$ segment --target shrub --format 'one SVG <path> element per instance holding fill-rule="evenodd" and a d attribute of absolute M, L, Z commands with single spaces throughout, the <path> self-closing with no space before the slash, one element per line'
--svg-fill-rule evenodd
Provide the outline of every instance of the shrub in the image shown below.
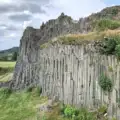
<path fill-rule="evenodd" d="M 116 46 L 116 41 L 112 38 L 105 38 L 103 42 L 102 43 L 102 48 L 100 48 L 100 52 L 103 54 L 108 54 L 106 55 L 110 54 L 113 54 L 115 50 Z"/>
<path fill-rule="evenodd" d="M 66 107 L 64 103 L 60 104 L 60 113 L 63 114 L 64 114 L 64 113 Z"/>
<path fill-rule="evenodd" d="M 115 54 L 119 59 L 120 57 L 120 44 L 116 46 L 115 50 Z"/>
<path fill-rule="evenodd" d="M 96 116 L 92 113 L 89 112 L 85 109 L 83 108 L 79 110 L 79 115 L 75 117 L 75 120 L 96 120 Z"/>
<path fill-rule="evenodd" d="M 111 38 L 115 40 L 117 45 L 119 45 L 120 43 L 120 37 L 119 33 L 116 33 L 116 35 L 110 37 L 113 37 Z"/>
<path fill-rule="evenodd" d="M 109 66 L 108 68 L 109 72 L 113 72 L 113 70 L 112 66 Z"/>
<path fill-rule="evenodd" d="M 107 113 L 107 107 L 105 106 L 100 106 L 98 110 L 98 112 L 103 114 Z"/>
<path fill-rule="evenodd" d="M 117 8 L 113 8 L 111 11 L 112 15 L 117 15 L 119 11 Z"/>
<path fill-rule="evenodd" d="M 17 56 L 18 56 L 17 52 L 14 52 L 12 56 L 12 61 L 16 61 L 17 60 Z"/>
<path fill-rule="evenodd" d="M 96 25 L 96 29 L 100 31 L 106 30 L 109 29 L 113 30 L 118 28 L 119 26 L 120 28 L 120 22 L 112 20 L 106 19 L 102 19 L 98 21 L 97 21 Z"/>
<path fill-rule="evenodd" d="M 71 116 L 75 115 L 75 108 L 71 107 L 72 106 L 67 106 L 64 111 L 65 116 L 68 117 L 73 117 Z"/>
<path fill-rule="evenodd" d="M 118 103 L 118 107 L 120 108 L 120 98 L 117 98 L 116 102 Z"/>
<path fill-rule="evenodd" d="M 99 84 L 104 91 L 111 92 L 113 87 L 113 83 L 112 82 L 106 75 L 102 74 L 100 77 Z"/>
<path fill-rule="evenodd" d="M 5 98 L 9 97 L 12 92 L 12 90 L 8 88 L 1 88 L 0 91 L 0 98 L 6 97 Z"/>

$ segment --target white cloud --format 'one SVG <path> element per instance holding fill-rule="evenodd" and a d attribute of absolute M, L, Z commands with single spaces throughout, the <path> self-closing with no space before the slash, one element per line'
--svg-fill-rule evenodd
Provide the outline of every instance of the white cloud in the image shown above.
<path fill-rule="evenodd" d="M 46 7 L 43 7 L 44 11 L 45 9 L 47 13 L 48 13 L 49 17 L 53 17 L 56 16 L 62 12 L 63 12 L 68 15 L 72 16 L 75 19 L 79 19 L 77 18 L 83 17 L 89 15 L 94 12 L 96 12 L 100 10 L 105 7 L 106 7 L 106 6 L 103 1 L 99 0 L 51 0 L 48 6 L 52 5 L 54 7 L 50 7 L 52 8 L 50 9 Z"/>
<path fill-rule="evenodd" d="M 13 0 L 0 0 L 0 5 L 4 5 L 0 10 L 1 10 L 0 12 L 6 12 L 5 14 L 1 14 L 1 19 L 0 24 L 5 24 L 5 25 L 9 23 L 12 27 L 12 28 L 16 27 L 19 28 L 19 31 L 15 30 L 9 30 L 6 34 L 6 30 L 4 33 L 3 30 L 8 29 L 4 27 L 6 26 L 1 27 L 0 29 L 2 29 L 2 33 L 0 35 L 0 39 L 4 40 L 5 38 L 10 39 L 11 42 L 13 42 L 12 38 L 14 38 L 16 41 L 17 45 L 18 45 L 21 35 L 23 31 L 27 26 L 31 26 L 35 27 L 40 28 L 40 24 L 44 21 L 45 23 L 47 20 L 56 18 L 63 12 L 68 15 L 75 19 L 79 19 L 81 17 L 86 16 L 94 12 L 96 12 L 102 9 L 106 6 L 103 1 L 104 0 Z M 23 13 L 26 15 L 30 15 L 31 17 L 28 19 L 26 19 L 20 20 L 22 16 L 21 17 L 18 14 L 20 11 L 20 14 Z M 10 16 L 14 14 L 18 15 L 17 17 L 19 17 L 18 19 L 12 19 L 11 20 L 9 16 Z M 6 46 L 13 47 L 10 45 L 14 45 L 12 43 L 9 45 L 5 45 L 9 42 L 4 42 L 4 45 L 3 44 L 1 44 L 6 47 Z M 41 9 L 34 7 L 37 5 L 39 5 Z M 17 2 L 21 3 L 19 5 L 18 3 L 16 8 L 16 5 Z M 11 12 L 7 9 L 7 11 L 6 8 L 10 8 Z M 5 6 L 9 5 L 12 7 L 7 7 Z M 22 5 L 27 5 L 27 7 L 23 6 Z M 46 12 L 42 12 L 42 10 L 44 11 Z M 35 4 L 30 4 L 33 3 Z M 20 6 L 22 3 L 21 7 Z M 6 11 L 4 11 L 5 9 Z M 5 36 L 4 34 L 5 32 Z M 14 17 L 15 18 L 14 16 L 12 18 Z"/>
<path fill-rule="evenodd" d="M 28 21 L 24 21 L 23 26 L 24 29 L 32 23 L 32 20 Z"/>
<path fill-rule="evenodd" d="M 8 27 L 5 26 L 2 26 L 1 25 L 0 30 L 4 30 Z"/>
<path fill-rule="evenodd" d="M 6 34 L 5 37 L 8 38 L 12 38 L 16 37 L 16 33 L 8 33 L 10 34 Z"/>
<path fill-rule="evenodd" d="M 0 0 L 0 3 L 11 3 L 13 1 L 11 0 Z"/>
<path fill-rule="evenodd" d="M 29 15 L 31 15 L 30 11 L 26 10 L 25 9 L 23 13 Z"/>

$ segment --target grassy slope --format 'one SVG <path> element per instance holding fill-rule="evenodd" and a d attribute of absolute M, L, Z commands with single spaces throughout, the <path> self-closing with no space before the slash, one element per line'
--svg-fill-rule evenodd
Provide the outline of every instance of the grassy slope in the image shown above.
<path fill-rule="evenodd" d="M 15 62 L 6 62 L 2 61 L 4 62 L 0 62 L 0 69 L 1 67 L 0 72 L 0 81 L 2 81 L 2 82 L 10 80 L 13 74 L 13 70 L 15 65 Z"/>
<path fill-rule="evenodd" d="M 33 92 L 21 91 L 23 92 L 14 92 L 10 93 L 9 91 L 4 91 L 4 89 L 0 89 L 0 120 L 72 120 L 73 119 L 62 117 L 64 116 L 60 114 L 59 109 L 60 109 L 59 107 L 55 107 L 52 111 L 47 113 L 39 112 L 37 110 L 38 106 L 39 108 L 40 104 L 42 104 L 46 102 L 47 102 L 47 98 L 40 96 L 40 94 L 38 94 L 37 88 L 35 88 L 31 91 Z M 15 64 L 14 62 L 0 62 L 0 67 L 5 68 L 13 69 Z M 4 77 L 5 82 L 7 80 L 6 75 L 7 73 L 10 74 L 11 74 L 12 70 L 11 72 L 7 71 L 9 72 L 6 73 L 6 71 L 4 75 L 4 71 L 2 74 Z M 45 114 L 45 119 L 43 117 Z"/>
<path fill-rule="evenodd" d="M 19 48 L 18 47 L 15 47 L 5 50 L 0 51 L 0 58 L 2 58 L 4 56 L 9 56 L 11 58 L 14 52 L 17 52 L 18 54 L 18 50 Z"/>
<path fill-rule="evenodd" d="M 15 62 L 12 62 L 0 61 L 0 67 L 7 68 L 7 67 L 14 68 L 15 64 Z"/>
<path fill-rule="evenodd" d="M 41 104 L 47 100 L 48 99 L 44 97 L 40 97 L 35 91 L 35 90 L 32 92 L 19 92 L 13 93 L 8 96 L 5 95 L 1 89 L 0 94 L 0 120 L 36 120 L 37 115 L 36 106 L 39 104 Z"/>
<path fill-rule="evenodd" d="M 37 93 L 35 88 L 33 91 L 34 92 L 28 92 L 24 91 L 20 92 L 14 92 L 10 94 L 6 94 L 1 88 L 0 91 L 0 120 L 36 120 L 36 114 L 37 116 L 36 107 L 37 105 L 42 103 L 46 101 L 47 99 L 48 98 L 40 97 Z M 0 81 L 8 81 L 12 75 L 12 72 L 14 68 L 15 64 L 15 62 L 0 62 L 0 68 L 2 68 L 0 72 Z"/>
<path fill-rule="evenodd" d="M 54 39 L 48 42 L 41 45 L 40 46 L 41 49 L 47 48 L 48 46 L 52 44 L 52 45 L 56 43 L 68 45 L 79 45 L 84 43 L 88 43 L 92 41 L 99 41 L 104 40 L 104 37 L 111 38 L 115 38 L 115 39 L 120 41 L 120 30 L 106 30 L 104 31 L 100 31 L 90 32 L 86 34 L 70 34 L 63 36 L 61 36 L 54 40 Z"/>

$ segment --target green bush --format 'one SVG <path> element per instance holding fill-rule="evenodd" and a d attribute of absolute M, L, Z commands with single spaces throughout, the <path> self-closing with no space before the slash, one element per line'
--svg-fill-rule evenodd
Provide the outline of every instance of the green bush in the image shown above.
<path fill-rule="evenodd" d="M 12 90 L 8 88 L 1 88 L 0 91 L 0 99 L 6 98 L 9 97 L 12 92 Z"/>
<path fill-rule="evenodd" d="M 120 44 L 116 46 L 115 50 L 115 54 L 119 59 L 120 57 Z"/>
<path fill-rule="evenodd" d="M 104 39 L 101 43 L 101 45 L 99 49 L 101 54 L 111 55 L 109 54 L 114 55 L 118 58 L 120 58 L 120 36 L 113 36 L 115 37 L 108 38 L 104 38 Z"/>
<path fill-rule="evenodd" d="M 84 108 L 81 109 L 79 111 L 78 117 L 77 115 L 74 120 L 96 120 L 96 115 L 92 114 L 94 113 L 88 112 L 89 111 Z"/>
<path fill-rule="evenodd" d="M 111 11 L 112 16 L 113 15 L 117 15 L 119 11 L 117 8 L 113 8 Z"/>
<path fill-rule="evenodd" d="M 108 54 L 106 55 L 110 54 L 113 54 L 115 52 L 116 44 L 117 44 L 115 40 L 112 38 L 105 38 L 102 43 L 102 47 L 100 48 L 100 52 L 103 54 Z"/>
<path fill-rule="evenodd" d="M 17 60 L 17 56 L 18 56 L 17 52 L 14 52 L 12 56 L 12 61 L 16 61 Z"/>
<path fill-rule="evenodd" d="M 108 68 L 109 72 L 113 72 L 113 70 L 112 66 L 109 66 Z"/>
<path fill-rule="evenodd" d="M 120 22 L 112 20 L 106 19 L 102 19 L 98 21 L 97 21 L 96 25 L 96 29 L 100 31 L 106 30 L 109 29 L 113 30 L 118 28 L 119 26 L 120 28 Z"/>
<path fill-rule="evenodd" d="M 116 36 L 112 36 L 112 40 L 113 38 L 115 40 L 117 45 L 119 45 L 120 43 L 120 35 L 118 34 L 114 35 Z"/>
<path fill-rule="evenodd" d="M 66 106 L 63 102 L 61 105 L 60 103 L 60 113 L 63 114 L 64 114 L 64 113 Z"/>
<path fill-rule="evenodd" d="M 75 115 L 75 113 L 76 109 L 68 105 L 65 109 L 64 111 L 64 115 L 67 117 L 73 117 L 71 116 Z"/>
<path fill-rule="evenodd" d="M 71 120 L 97 120 L 95 119 L 96 115 L 96 114 L 89 112 L 88 111 L 88 110 L 84 108 L 78 109 L 75 108 L 69 105 L 61 104 L 60 109 L 60 113 L 61 113 L 66 117 L 64 118 L 69 118 Z"/>
<path fill-rule="evenodd" d="M 100 106 L 98 110 L 98 112 L 103 114 L 107 113 L 107 107 L 105 106 Z"/>
<path fill-rule="evenodd" d="M 104 91 L 111 92 L 113 88 L 113 83 L 112 82 L 106 75 L 102 74 L 100 77 L 99 84 Z"/>

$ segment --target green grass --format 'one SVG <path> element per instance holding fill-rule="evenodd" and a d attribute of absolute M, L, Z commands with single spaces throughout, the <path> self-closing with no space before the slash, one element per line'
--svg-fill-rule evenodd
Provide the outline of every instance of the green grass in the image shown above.
<path fill-rule="evenodd" d="M 40 96 L 40 92 L 38 95 L 38 90 L 40 89 L 34 88 L 30 91 L 32 92 L 27 92 L 27 90 L 20 92 L 12 92 L 12 93 L 7 89 L 0 89 L 0 120 L 36 120 L 37 116 L 37 106 L 38 106 L 43 103 L 47 101 L 47 98 L 43 97 Z M 12 76 L 13 71 L 15 64 L 15 62 L 0 62 L 0 81 L 4 82 L 9 80 Z"/>
<path fill-rule="evenodd" d="M 112 30 L 116 29 L 120 27 L 120 22 L 118 21 L 107 19 L 100 19 L 102 20 L 98 20 L 95 24 L 96 24 L 95 28 L 97 31 L 101 31 L 111 29 Z"/>
<path fill-rule="evenodd" d="M 39 105 L 47 101 L 47 98 L 39 96 L 38 95 L 36 91 L 35 92 L 35 88 L 32 92 L 28 92 L 22 91 L 23 92 L 18 92 L 10 93 L 8 90 L 7 92 L 2 89 L 0 91 L 0 120 L 36 120 L 37 110 L 37 105 Z"/>
<path fill-rule="evenodd" d="M 2 61 L 4 62 L 0 61 L 0 82 L 4 82 L 10 80 L 12 78 L 13 72 L 15 65 L 16 62 L 8 62 Z"/>
<path fill-rule="evenodd" d="M 8 81 L 12 78 L 13 74 L 14 73 L 7 73 L 3 75 L 0 75 L 0 82 L 4 82 Z"/>
<path fill-rule="evenodd" d="M 120 30 L 104 30 L 106 31 L 101 31 L 97 32 L 99 31 L 94 32 L 90 32 L 86 34 L 70 34 L 62 36 L 57 37 L 54 41 L 54 39 L 41 45 L 40 46 L 41 49 L 47 48 L 48 46 L 53 45 L 57 43 L 57 44 L 72 45 L 76 45 L 87 44 L 91 42 L 92 41 L 103 41 L 105 37 L 110 38 L 115 38 L 120 44 Z"/>
<path fill-rule="evenodd" d="M 60 104 L 59 104 L 55 106 L 54 106 L 52 110 L 52 111 L 44 113 L 45 114 L 41 114 L 40 119 L 37 120 L 108 120 L 106 116 L 105 118 L 104 115 L 106 112 L 106 107 L 102 106 L 97 110 L 95 111 L 91 111 L 91 113 L 88 109 L 87 111 L 87 108 L 83 108 L 77 109 L 73 107 L 72 109 L 72 107 L 69 109 L 67 109 L 68 114 L 69 113 L 73 113 L 73 114 L 70 118 L 70 116 L 67 116 L 65 115 L 66 107 L 63 111 L 63 108 L 61 112 L 61 109 Z M 70 110 L 73 110 L 74 108 L 76 112 L 75 113 L 74 115 L 74 113 L 75 112 Z"/>
<path fill-rule="evenodd" d="M 14 68 L 14 67 L 16 63 L 17 62 L 10 62 L 4 61 L 0 61 L 0 67 L 6 68 L 10 67 L 8 68 Z"/>

